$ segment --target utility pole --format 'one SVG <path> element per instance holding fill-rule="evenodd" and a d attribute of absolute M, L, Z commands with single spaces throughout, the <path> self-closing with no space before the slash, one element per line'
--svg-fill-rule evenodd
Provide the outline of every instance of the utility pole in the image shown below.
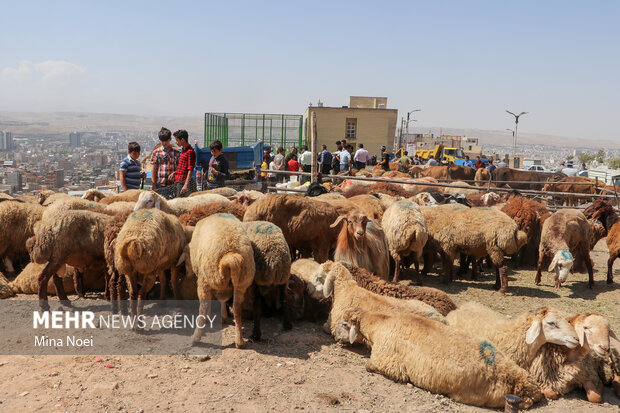
<path fill-rule="evenodd" d="M 317 164 L 316 160 L 317 152 L 317 141 L 316 118 L 316 112 L 313 111 L 311 121 L 311 151 L 312 155 L 311 170 L 311 183 L 317 182 Z"/>
<path fill-rule="evenodd" d="M 410 117 L 411 113 L 418 112 L 422 110 L 420 109 L 414 109 L 416 110 L 409 111 L 407 114 L 407 118 L 405 128 L 406 126 L 406 136 L 405 138 L 408 142 L 409 134 L 409 129 Z M 412 120 L 415 121 L 417 120 Z"/>
<path fill-rule="evenodd" d="M 513 132 L 513 155 L 517 154 L 516 153 L 516 149 L 518 125 L 519 117 L 528 113 L 529 112 L 522 112 L 518 115 L 514 113 L 507 110 L 505 111 L 515 117 L 515 129 Z"/>

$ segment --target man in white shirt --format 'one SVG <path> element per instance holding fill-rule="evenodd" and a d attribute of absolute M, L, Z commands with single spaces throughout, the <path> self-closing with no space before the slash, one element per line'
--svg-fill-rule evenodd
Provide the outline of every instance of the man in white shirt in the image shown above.
<path fill-rule="evenodd" d="M 371 159 L 371 157 L 367 150 L 365 150 L 362 143 L 358 143 L 358 149 L 355 154 L 354 157 L 355 165 L 356 169 L 360 170 L 365 169 L 366 165 Z"/>
<path fill-rule="evenodd" d="M 351 160 L 351 155 L 346 147 L 343 147 L 343 148 L 339 155 L 340 161 L 340 172 L 344 171 L 348 171 L 350 170 Z"/>
<path fill-rule="evenodd" d="M 302 171 L 310 173 L 311 171 L 312 157 L 312 152 L 308 150 L 307 144 L 301 147 L 301 152 L 298 161 L 302 167 Z M 311 179 L 306 176 L 302 176 L 301 181 L 302 184 Z"/>

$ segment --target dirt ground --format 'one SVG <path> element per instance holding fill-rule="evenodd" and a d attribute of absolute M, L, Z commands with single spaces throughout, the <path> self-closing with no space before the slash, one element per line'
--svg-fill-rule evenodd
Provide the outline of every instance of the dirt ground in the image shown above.
<path fill-rule="evenodd" d="M 183 411 L 251 412 L 264 411 L 439 412 L 474 412 L 493 411 L 456 403 L 443 396 L 432 394 L 408 384 L 396 383 L 382 376 L 366 372 L 364 366 L 369 353 L 363 348 L 342 347 L 321 331 L 321 325 L 307 322 L 295 323 L 293 331 L 283 332 L 278 319 L 265 319 L 263 325 L 263 341 L 258 343 L 249 342 L 245 350 L 234 349 L 234 328 L 228 325 L 223 332 L 224 348 L 222 354 L 211 358 L 180 356 L 0 356 L 0 411 L 99 411 L 120 412 Z M 610 318 L 613 330 L 620 333 L 620 262 L 615 272 L 616 284 L 605 284 L 607 252 L 606 244 L 601 240 L 592 254 L 595 264 L 595 287 L 591 291 L 587 286 L 587 275 L 576 273 L 569 276 L 569 281 L 559 290 L 553 287 L 551 274 L 544 274 L 542 286 L 534 286 L 534 269 L 519 270 L 510 274 L 510 295 L 503 296 L 493 290 L 494 276 L 489 271 L 477 282 L 458 280 L 449 286 L 440 285 L 437 274 L 428 276 L 424 284 L 445 289 L 458 304 L 471 300 L 482 302 L 508 315 L 514 315 L 543 306 L 551 306 L 573 313 L 588 311 L 600 312 Z M 543 401 L 529 411 L 545 413 L 566 412 L 620 412 L 620 401 L 609 389 L 605 389 L 604 404 L 596 405 L 586 402 L 584 390 L 578 390 L 556 401 Z M 244 322 L 245 337 L 249 336 L 252 321 Z"/>

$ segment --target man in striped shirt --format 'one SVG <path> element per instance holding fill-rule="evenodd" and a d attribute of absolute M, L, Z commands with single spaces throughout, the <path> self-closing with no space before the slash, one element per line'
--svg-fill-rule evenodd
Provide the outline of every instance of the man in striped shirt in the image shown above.
<path fill-rule="evenodd" d="M 139 189 L 140 187 L 141 180 L 147 176 L 141 170 L 139 158 L 141 150 L 140 145 L 136 142 L 130 142 L 128 145 L 128 156 L 121 161 L 120 170 L 120 181 L 123 192 L 129 189 Z"/>

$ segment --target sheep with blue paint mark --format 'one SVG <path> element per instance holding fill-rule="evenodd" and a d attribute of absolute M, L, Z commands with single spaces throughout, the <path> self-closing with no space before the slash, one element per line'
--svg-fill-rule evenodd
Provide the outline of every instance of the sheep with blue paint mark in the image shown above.
<path fill-rule="evenodd" d="M 553 258 L 547 271 L 555 273 L 555 287 L 559 288 L 562 283 L 566 281 L 568 274 L 572 269 L 576 258 L 581 258 L 585 264 L 589 275 L 588 285 L 592 289 L 594 285 L 593 274 L 593 265 L 590 255 L 591 228 L 585 216 L 581 211 L 573 209 L 566 209 L 555 212 L 543 224 L 539 249 L 539 257 L 535 281 L 538 286 L 541 282 L 542 268 L 549 258 Z"/>
<path fill-rule="evenodd" d="M 385 210 L 381 224 L 386 237 L 390 255 L 391 255 L 395 262 L 395 270 L 393 278 L 393 282 L 397 282 L 401 267 L 401 262 L 407 257 L 411 257 L 415 266 L 416 277 L 420 282 L 419 273 L 419 262 L 425 245 L 428 239 L 428 235 L 426 221 L 416 204 L 408 200 L 400 200 L 393 203 L 390 207 Z"/>
<path fill-rule="evenodd" d="M 526 371 L 517 365 L 491 342 L 435 321 L 409 313 L 368 311 L 360 308 L 353 308 L 343 312 L 334 329 L 334 336 L 339 340 L 353 343 L 361 339 L 371 350 L 370 358 L 366 365 L 366 369 L 400 382 L 410 382 L 416 386 L 432 392 L 448 396 L 456 401 L 472 405 L 498 408 L 505 404 L 505 394 L 514 394 L 522 399 L 521 408 L 528 408 L 543 397 L 539 388 Z"/>
<path fill-rule="evenodd" d="M 280 228 L 274 224 L 266 221 L 250 221 L 241 223 L 251 242 L 254 254 L 255 270 L 253 285 L 253 311 L 254 321 L 252 339 L 257 340 L 261 338 L 260 322 L 264 297 L 273 293 L 273 288 L 277 290 L 278 299 L 276 303 L 276 309 L 282 309 L 283 323 L 284 329 L 291 329 L 290 315 L 287 310 L 285 290 L 290 276 L 291 258 L 288 245 Z"/>

